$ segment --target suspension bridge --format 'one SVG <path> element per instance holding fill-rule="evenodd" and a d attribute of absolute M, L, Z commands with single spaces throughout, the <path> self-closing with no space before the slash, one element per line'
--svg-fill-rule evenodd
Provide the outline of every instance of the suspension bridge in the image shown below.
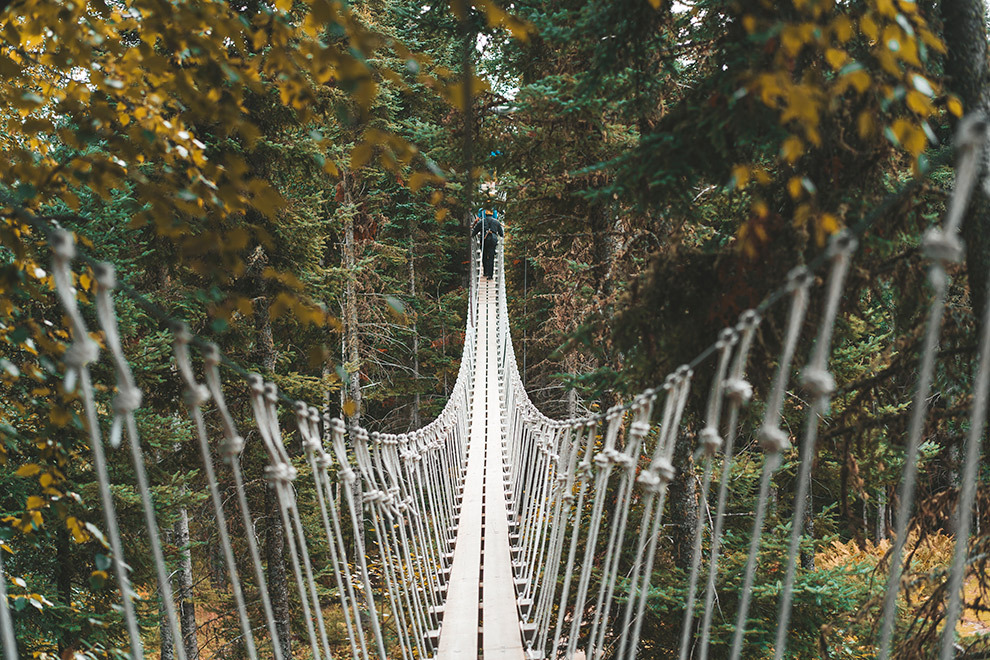
<path fill-rule="evenodd" d="M 332 419 L 306 403 L 286 401 L 271 382 L 246 374 L 254 420 L 253 433 L 240 433 L 228 409 L 220 375 L 223 358 L 217 347 L 192 336 L 183 325 L 174 327 L 174 358 L 185 387 L 185 403 L 195 424 L 199 452 L 246 656 L 285 660 L 257 541 L 248 533 L 245 553 L 234 553 L 228 521 L 238 517 L 246 529 L 253 528 L 240 461 L 246 437 L 259 438 L 268 453 L 266 477 L 278 498 L 301 628 L 289 632 L 315 660 L 334 658 L 325 620 L 327 589 L 338 600 L 351 658 L 538 660 L 544 658 L 635 659 L 641 648 L 664 517 L 666 492 L 679 467 L 672 459 L 691 392 L 707 390 L 702 429 L 696 436 L 701 499 L 711 503 L 712 515 L 698 517 L 678 650 L 679 660 L 709 658 L 717 628 L 732 631 L 721 643 L 732 660 L 742 658 L 772 477 L 793 439 L 779 424 L 787 388 L 800 386 L 811 401 L 799 442 L 800 463 L 789 547 L 783 558 L 775 641 L 768 653 L 778 660 L 785 655 L 816 436 L 836 384 L 828 369 L 831 339 L 846 276 L 858 245 L 854 230 L 835 235 L 820 261 L 792 270 L 783 288 L 720 334 L 710 350 L 668 376 L 660 386 L 600 415 L 556 421 L 542 414 L 528 397 L 518 373 L 511 337 L 501 248 L 494 280 L 480 277 L 478 250 L 473 251 L 465 343 L 456 384 L 443 411 L 428 426 L 406 434 L 379 434 Z M 81 393 L 118 595 L 132 659 L 146 655 L 128 568 L 129 548 L 117 520 L 105 452 L 128 446 L 167 625 L 176 641 L 181 633 L 134 412 L 142 402 L 120 344 L 113 303 L 115 277 L 111 266 L 97 263 L 96 317 L 116 372 L 116 394 L 109 408 L 97 406 L 89 365 L 99 357 L 73 290 L 74 243 L 70 233 L 50 231 L 56 290 L 71 327 L 72 342 L 64 356 L 66 389 Z M 933 292 L 906 445 L 883 613 L 873 651 L 883 660 L 891 655 L 920 444 L 946 302 L 947 266 L 960 259 L 959 221 L 977 179 L 987 131 L 985 121 L 970 121 L 962 127 L 956 185 L 944 224 L 924 236 Z M 717 590 L 731 468 L 738 437 L 756 437 L 765 455 L 741 593 L 734 611 L 719 611 Z M 990 376 L 990 321 L 983 322 L 973 406 L 966 441 L 940 659 L 955 658 L 955 643 Z M 767 306 L 780 300 L 789 305 L 784 338 L 757 428 L 740 428 L 741 412 L 755 392 L 747 378 L 750 350 Z M 0 630 L 6 660 L 19 657 L 4 582 L 0 579 Z M 286 442 L 300 442 L 316 501 L 299 502 L 295 485 L 300 478 Z M 810 305 L 822 305 L 810 356 L 803 362 L 797 350 Z M 216 462 L 224 461 L 237 498 L 222 502 Z M 208 405 L 221 421 L 222 438 L 209 438 L 203 410 Z M 301 512 L 318 510 L 322 528 L 316 537 L 307 534 Z M 310 551 L 314 543 L 327 548 L 331 566 L 314 566 Z M 715 361 L 710 382 L 699 383 L 693 369 L 709 358 Z M 246 602 L 244 583 L 254 584 L 261 604 Z M 813 273 L 819 265 L 828 270 L 820 291 Z M 202 380 L 198 378 L 191 348 L 199 352 Z M 176 658 L 185 660 L 182 644 L 175 644 Z"/>

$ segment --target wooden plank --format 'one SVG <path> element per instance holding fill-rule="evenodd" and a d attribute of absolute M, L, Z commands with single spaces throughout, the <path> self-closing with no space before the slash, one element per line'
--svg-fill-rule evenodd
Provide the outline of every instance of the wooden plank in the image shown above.
<path fill-rule="evenodd" d="M 499 384 L 497 364 L 497 291 L 493 282 L 483 281 L 480 285 L 475 369 L 470 417 L 470 441 L 459 524 L 436 660 L 478 660 L 480 572 L 484 574 L 482 631 L 483 637 L 482 656 L 489 660 L 525 660 L 510 559 L 502 450 L 502 430 L 506 414 L 499 402 Z M 484 518 L 484 553 L 481 546 L 483 514 Z"/>
<path fill-rule="evenodd" d="M 482 527 L 486 422 L 484 361 L 486 357 L 485 340 L 487 336 L 488 304 L 486 296 L 480 301 L 475 349 L 476 358 L 470 415 L 469 442 L 459 521 L 436 658 L 440 660 L 478 660 L 478 644 Z"/>

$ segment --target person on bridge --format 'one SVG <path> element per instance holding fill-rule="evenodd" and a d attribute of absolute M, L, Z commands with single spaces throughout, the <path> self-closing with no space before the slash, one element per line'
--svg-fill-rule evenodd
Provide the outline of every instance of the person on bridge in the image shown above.
<path fill-rule="evenodd" d="M 494 211 L 490 210 L 485 210 L 482 216 L 476 223 L 472 231 L 472 236 L 480 234 L 482 254 L 483 275 L 489 279 L 494 279 L 494 260 L 499 237 L 504 236 L 504 230 Z"/>

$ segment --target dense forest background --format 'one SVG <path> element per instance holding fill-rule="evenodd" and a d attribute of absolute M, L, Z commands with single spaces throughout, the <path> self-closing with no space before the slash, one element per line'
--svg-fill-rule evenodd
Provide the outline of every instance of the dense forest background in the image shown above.
<path fill-rule="evenodd" d="M 503 218 L 513 337 L 527 388 L 547 415 L 566 416 L 601 410 L 659 382 L 780 285 L 789 268 L 814 258 L 839 228 L 870 220 L 843 303 L 831 368 L 839 385 L 816 455 L 809 540 L 795 605 L 793 657 L 873 658 L 861 641 L 873 635 L 929 291 L 920 236 L 941 219 L 953 182 L 952 135 L 963 112 L 988 108 L 987 29 L 982 1 L 542 0 L 447 2 L 293 0 L 226 2 L 0 0 L 0 510 L 3 559 L 22 653 L 43 657 L 114 654 L 123 641 L 78 397 L 64 386 L 62 360 L 69 336 L 53 290 L 44 226 L 75 231 L 83 255 L 114 263 L 128 294 L 116 298 L 124 349 L 144 396 L 137 417 L 181 603 L 188 656 L 240 657 L 228 590 L 207 506 L 164 316 L 182 320 L 239 364 L 276 382 L 281 390 L 378 431 L 419 429 L 441 409 L 457 374 L 465 321 L 468 235 L 477 209 L 497 208 Z M 979 187 L 964 221 L 965 258 L 950 269 L 949 305 L 923 448 L 918 514 L 913 522 L 911 588 L 902 600 L 897 657 L 928 657 L 938 629 L 961 444 L 990 266 L 990 199 Z M 672 490 L 643 656 L 664 658 L 676 644 L 694 521 L 707 513 L 690 466 L 704 402 L 694 402 L 677 447 L 678 476 Z M 732 612 L 762 455 L 751 438 L 747 437 L 735 472 L 720 606 Z M 256 529 L 272 584 L 285 581 L 285 558 L 275 500 L 261 477 L 264 453 L 250 437 L 243 457 Z M 761 583 L 772 583 L 786 537 L 797 457 L 791 455 L 775 479 Z M 131 560 L 149 647 L 171 659 L 176 641 L 160 635 L 152 569 L 135 550 Z M 986 657 L 979 638 L 990 631 L 980 562 L 975 562 L 962 627 L 968 658 Z M 755 420 L 781 339 L 784 311 L 773 308 L 754 345 Z M 122 524 L 140 547 L 140 511 L 126 457 L 114 454 L 111 465 Z M 770 589 L 755 595 L 747 657 L 762 657 L 772 640 L 777 595 Z M 249 418 L 245 383 L 230 373 L 229 386 L 237 420 Z M 93 273 L 77 272 L 79 299 L 92 319 Z M 986 544 L 987 493 L 982 487 L 974 552 Z M 783 415 L 797 427 L 805 403 L 794 393 Z M 732 616 L 717 626 L 716 654 L 726 653 Z M 112 382 L 113 366 L 105 360 L 92 365 L 101 382 Z M 97 392 L 109 415 L 113 391 Z"/>

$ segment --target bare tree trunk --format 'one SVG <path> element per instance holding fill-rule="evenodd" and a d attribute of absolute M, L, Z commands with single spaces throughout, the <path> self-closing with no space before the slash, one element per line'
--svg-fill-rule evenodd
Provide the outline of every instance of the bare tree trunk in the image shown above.
<path fill-rule="evenodd" d="M 412 324 L 412 345 L 414 390 L 412 407 L 410 415 L 410 428 L 415 431 L 421 427 L 420 411 L 421 407 L 421 398 L 419 389 L 420 383 L 419 340 L 416 317 L 414 313 Z M 409 265 L 410 299 L 415 302 L 416 292 L 415 251 L 415 224 L 410 230 Z"/>
<path fill-rule="evenodd" d="M 948 46 L 945 67 L 949 90 L 960 97 L 966 112 L 990 110 L 990 73 L 988 69 L 988 40 L 984 0 L 946 0 L 941 3 L 944 32 L 944 43 Z M 966 263 L 973 311 L 977 324 L 981 325 L 988 298 L 987 285 L 990 280 L 990 241 L 985 240 L 990 228 L 990 200 L 983 186 L 976 185 L 962 225 L 962 234 L 966 249 Z M 990 435 L 984 434 L 983 453 L 990 451 Z M 981 174 L 981 181 L 986 173 L 986 156 Z"/>
<path fill-rule="evenodd" d="M 350 176 L 344 173 L 344 248 L 342 252 L 343 266 L 347 276 L 344 295 L 344 341 L 346 358 L 345 369 L 349 376 L 348 393 L 353 406 L 353 411 L 348 417 L 351 424 L 355 425 L 360 423 L 361 409 L 360 349 L 355 278 L 356 260 L 356 251 L 354 229 L 353 204 L 350 191 Z"/>
<path fill-rule="evenodd" d="M 276 629 L 280 641 L 283 658 L 291 658 L 290 619 L 288 582 L 285 568 L 284 545 L 284 529 L 277 495 L 274 487 L 267 487 L 265 499 L 266 530 L 265 541 L 265 548 L 268 571 L 268 590 L 274 612 Z"/>
<path fill-rule="evenodd" d="M 684 570 L 689 570 L 693 556 L 694 533 L 699 513 L 698 490 L 694 470 L 691 434 L 679 432 L 676 436 L 672 463 L 679 467 L 670 486 L 670 515 L 664 518 L 673 521 L 672 535 L 675 565 Z"/>
<path fill-rule="evenodd" d="M 172 629 L 169 623 L 163 594 L 160 588 L 158 594 L 159 618 L 160 642 L 160 660 L 174 660 L 174 639 L 172 633 Z M 167 529 L 162 530 L 162 541 L 165 545 L 173 543 L 173 530 Z"/>
<path fill-rule="evenodd" d="M 266 527 L 264 547 L 267 565 L 267 585 L 283 657 L 291 658 L 291 644 L 289 624 L 290 618 L 287 577 L 284 556 L 284 529 L 276 491 L 271 487 L 265 487 L 265 513 Z M 260 275 L 269 260 L 260 246 L 249 263 L 249 267 L 255 274 L 257 291 L 261 294 L 254 302 L 256 340 L 255 357 L 268 372 L 275 371 L 276 357 L 270 314 L 270 300 L 266 281 Z"/>
<path fill-rule="evenodd" d="M 193 589 L 193 574 L 190 541 L 188 510 L 183 506 L 179 512 L 179 517 L 175 524 L 175 531 L 176 543 L 180 547 L 179 584 L 179 615 L 184 648 L 188 660 L 199 660 L 199 651 L 197 637 L 197 627 Z"/>
<path fill-rule="evenodd" d="M 159 607 L 160 652 L 160 660 L 174 660 L 174 642 L 165 607 L 163 598 L 160 592 L 158 597 Z"/>
<path fill-rule="evenodd" d="M 880 487 L 877 492 L 877 507 L 876 542 L 879 543 L 887 538 L 887 493 L 885 487 Z"/>
<path fill-rule="evenodd" d="M 814 523 L 812 490 L 809 486 L 805 499 L 805 509 L 804 526 L 803 535 L 814 540 Z M 802 549 L 800 553 L 800 561 L 803 568 L 810 571 L 815 569 L 815 555 L 813 551 L 807 551 Z"/>

